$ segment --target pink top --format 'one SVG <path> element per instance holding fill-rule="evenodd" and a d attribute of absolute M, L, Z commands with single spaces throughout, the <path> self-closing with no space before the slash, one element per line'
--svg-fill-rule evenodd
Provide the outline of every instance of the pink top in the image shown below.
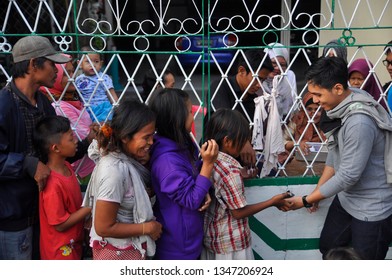
<path fill-rule="evenodd" d="M 92 122 L 91 118 L 86 110 L 83 111 L 83 104 L 79 101 L 60 101 L 56 107 L 56 103 L 52 103 L 52 105 L 55 109 L 57 115 L 65 116 L 70 120 L 71 126 L 74 131 L 75 136 L 81 139 L 86 138 L 90 130 L 90 126 Z M 72 164 L 73 170 L 77 173 L 79 177 L 83 178 L 88 175 L 92 172 L 95 166 L 94 162 L 86 155 L 83 158 L 73 163 Z"/>

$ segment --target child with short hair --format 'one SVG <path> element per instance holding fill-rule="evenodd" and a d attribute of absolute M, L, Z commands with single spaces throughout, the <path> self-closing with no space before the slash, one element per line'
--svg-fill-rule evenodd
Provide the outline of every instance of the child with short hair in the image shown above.
<path fill-rule="evenodd" d="M 212 201 L 209 207 L 206 211 L 204 221 L 204 247 L 202 255 L 202 259 L 206 259 L 225 260 L 230 259 L 235 260 L 254 259 L 251 246 L 251 239 L 250 228 L 248 222 L 248 217 L 256 213 L 269 207 L 274 206 L 282 210 L 289 210 L 289 203 L 283 199 L 289 197 L 289 193 L 284 193 L 273 196 L 270 200 L 248 205 L 246 201 L 243 178 L 246 176 L 245 170 L 236 159 L 239 155 L 246 142 L 250 139 L 251 133 L 248 122 L 238 111 L 229 109 L 217 109 L 207 123 L 205 139 L 214 139 L 217 143 L 219 147 L 219 151 L 218 158 L 214 165 L 212 176 L 214 191 L 214 195 L 211 195 Z"/>
<path fill-rule="evenodd" d="M 77 142 L 71 129 L 70 122 L 67 118 L 60 116 L 51 116 L 44 118 L 37 123 L 34 133 L 34 142 L 41 155 L 43 161 L 50 168 L 51 172 L 47 180 L 46 186 L 39 196 L 40 234 L 40 249 L 41 259 L 78 260 L 82 259 L 82 252 L 84 221 L 91 211 L 91 207 L 85 207 L 81 208 L 82 200 L 82 196 L 79 184 L 71 165 L 65 159 L 74 156 L 77 149 Z"/>
<path fill-rule="evenodd" d="M 118 101 L 118 97 L 114 89 L 113 82 L 110 76 L 102 72 L 101 69 L 103 65 L 103 58 L 102 54 L 92 52 L 92 49 L 88 47 L 84 47 L 80 50 L 90 52 L 85 54 L 82 58 L 81 66 L 82 74 L 76 77 L 75 83 L 80 92 L 85 102 L 89 103 L 93 114 L 88 110 L 93 121 L 96 120 L 99 122 L 106 121 L 106 119 L 110 118 L 109 114 L 112 107 L 112 104 Z"/>

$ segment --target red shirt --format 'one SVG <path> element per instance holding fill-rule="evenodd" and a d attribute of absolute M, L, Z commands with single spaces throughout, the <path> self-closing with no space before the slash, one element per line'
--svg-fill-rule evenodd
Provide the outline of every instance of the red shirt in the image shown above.
<path fill-rule="evenodd" d="M 82 197 L 79 184 L 70 164 L 65 163 L 72 174 L 67 177 L 53 171 L 51 172 L 44 190 L 39 195 L 40 233 L 40 249 L 41 259 L 54 260 L 54 259 L 65 260 L 80 260 L 82 255 L 83 226 L 83 222 L 78 223 L 64 232 L 60 232 L 55 229 L 55 226 L 64 222 L 69 218 L 71 214 L 75 212 L 81 207 L 82 201 Z"/>

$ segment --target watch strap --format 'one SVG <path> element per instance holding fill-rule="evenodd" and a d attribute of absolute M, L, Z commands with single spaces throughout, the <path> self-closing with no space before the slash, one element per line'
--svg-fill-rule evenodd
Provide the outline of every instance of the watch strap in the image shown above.
<path fill-rule="evenodd" d="M 313 205 L 307 202 L 306 199 L 307 195 L 305 195 L 302 197 L 302 201 L 305 208 L 309 208 L 313 206 Z"/>

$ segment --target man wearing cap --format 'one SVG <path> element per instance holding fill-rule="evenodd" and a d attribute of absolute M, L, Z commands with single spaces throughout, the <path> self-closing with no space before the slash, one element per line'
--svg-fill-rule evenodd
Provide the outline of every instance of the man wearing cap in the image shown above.
<path fill-rule="evenodd" d="M 39 155 L 34 147 L 32 134 L 34 126 L 44 116 L 56 114 L 48 99 L 38 90 L 40 86 L 53 87 L 56 77 L 57 69 L 54 63 L 65 63 L 72 59 L 57 53 L 47 38 L 39 36 L 29 36 L 20 39 L 13 47 L 12 54 L 14 63 L 12 71 L 12 81 L 0 91 L 0 223 L 0 259 L 25 259 L 38 258 L 34 251 L 38 248 L 38 236 L 33 238 L 33 234 L 38 234 L 38 192 L 44 188 L 50 171 L 48 167 L 38 159 Z M 79 154 L 75 157 L 80 157 L 88 148 L 88 139 L 78 144 Z"/>

